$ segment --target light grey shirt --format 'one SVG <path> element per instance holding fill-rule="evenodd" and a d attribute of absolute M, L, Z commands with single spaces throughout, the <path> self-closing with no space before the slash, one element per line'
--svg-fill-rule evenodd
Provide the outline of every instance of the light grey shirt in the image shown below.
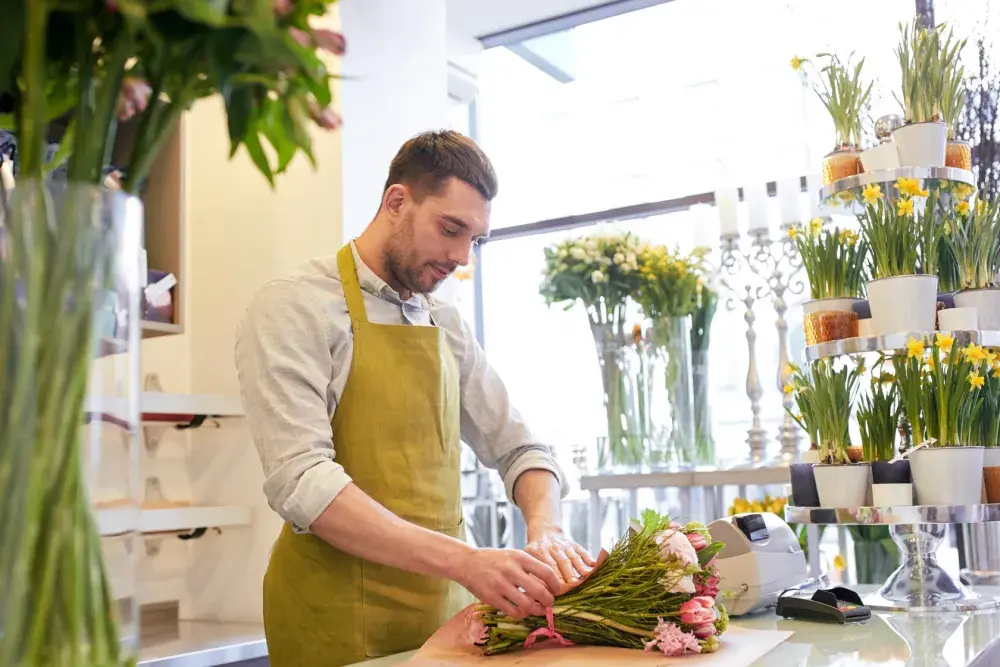
<path fill-rule="evenodd" d="M 352 360 L 353 342 L 348 311 L 335 255 L 310 260 L 288 276 L 269 281 L 254 296 L 237 331 L 235 357 L 244 408 L 265 476 L 263 490 L 272 509 L 301 532 L 306 531 L 351 479 L 337 460 L 330 423 L 344 390 Z M 568 484 L 549 448 L 536 441 L 513 406 L 501 380 L 456 308 L 424 295 L 414 295 L 405 301 L 361 261 L 352 243 L 368 319 L 374 323 L 442 327 L 460 370 L 461 435 L 485 466 L 499 471 L 510 499 L 518 476 L 530 469 L 545 469 L 556 475 L 565 496 Z"/>

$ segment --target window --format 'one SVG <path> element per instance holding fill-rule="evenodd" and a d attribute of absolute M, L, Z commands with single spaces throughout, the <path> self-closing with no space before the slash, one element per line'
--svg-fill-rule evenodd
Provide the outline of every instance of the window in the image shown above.
<path fill-rule="evenodd" d="M 493 209 L 493 229 L 712 192 L 727 180 L 738 186 L 819 172 L 821 157 L 834 147 L 832 126 L 822 104 L 789 65 L 792 56 L 810 57 L 833 47 L 843 58 L 853 50 L 865 57 L 867 75 L 877 80 L 872 106 L 873 117 L 895 110 L 891 86 L 899 77 L 894 54 L 899 22 L 913 19 L 914 0 L 843 0 L 833 12 L 828 5 L 802 0 L 753 2 L 676 0 L 569 30 L 558 40 L 533 40 L 485 51 L 480 76 L 480 141 L 496 165 L 502 187 Z M 527 236 L 510 236 L 492 241 L 483 249 L 482 282 L 483 333 L 491 361 L 505 379 L 515 403 L 539 437 L 558 446 L 561 463 L 571 469 L 572 445 L 591 445 L 604 431 L 600 381 L 594 346 L 582 308 L 547 308 L 539 294 L 544 247 L 565 237 L 591 232 L 593 227 Z M 750 412 L 746 389 L 748 354 L 743 304 L 734 298 L 731 311 L 721 303 L 712 328 L 711 385 L 714 432 L 720 459 L 745 459 Z M 777 383 L 778 341 L 773 303 L 768 299 L 755 306 L 762 425 L 768 433 L 770 453 L 777 453 L 777 432 L 784 415 Z M 688 210 L 617 223 L 617 227 L 689 250 L 697 244 L 718 245 L 718 232 Z M 789 297 L 787 317 L 791 359 L 802 358 L 801 297 Z M 738 288 L 750 277 L 746 272 L 731 281 Z"/>

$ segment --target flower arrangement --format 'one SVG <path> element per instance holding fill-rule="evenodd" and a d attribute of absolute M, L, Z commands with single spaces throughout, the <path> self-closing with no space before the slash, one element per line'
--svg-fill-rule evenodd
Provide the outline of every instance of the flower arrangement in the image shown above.
<path fill-rule="evenodd" d="M 863 83 L 862 78 L 864 59 L 852 65 L 853 52 L 844 64 L 835 54 L 821 53 L 816 55 L 816 59 L 823 59 L 827 62 L 817 71 L 822 87 L 814 86 L 814 90 L 828 111 L 833 122 L 839 147 L 859 147 L 862 143 L 862 118 L 870 100 L 873 82 Z M 800 72 L 805 64 L 812 64 L 809 59 L 795 57 L 791 61 L 792 68 Z"/>
<path fill-rule="evenodd" d="M 798 413 L 788 409 L 789 414 L 818 445 L 821 461 L 825 463 L 851 463 L 849 429 L 852 405 L 856 397 L 859 381 L 865 370 L 861 364 L 852 365 L 846 364 L 837 370 L 832 359 L 823 359 L 812 363 L 808 373 L 797 366 L 791 365 L 792 374 L 789 382 L 784 389 L 785 393 L 793 394 Z"/>
<path fill-rule="evenodd" d="M 887 200 L 879 185 L 867 185 L 862 192 L 865 208 L 863 213 L 857 216 L 863 234 L 870 244 L 872 260 L 871 272 L 874 279 L 913 274 L 936 274 L 940 252 L 940 243 L 944 232 L 935 215 L 938 199 L 937 190 L 922 189 L 919 179 L 901 178 L 893 185 L 898 192 L 898 198 L 894 201 Z"/>
<path fill-rule="evenodd" d="M 1000 202 L 996 199 L 988 203 L 981 200 L 977 202 L 960 199 L 954 202 L 952 210 L 945 212 L 944 233 L 944 243 L 949 247 L 958 269 L 961 288 L 984 288 L 997 286 L 1000 270 Z"/>
<path fill-rule="evenodd" d="M 962 348 L 956 345 L 954 337 L 947 332 L 937 332 L 932 343 L 925 339 L 908 338 L 905 352 L 898 352 L 893 357 L 893 366 L 903 409 L 909 422 L 914 444 L 933 441 L 936 446 L 957 446 L 979 441 L 979 415 L 983 401 L 982 392 L 990 367 L 989 363 L 983 369 L 983 364 L 990 361 L 991 353 L 973 342 Z"/>
<path fill-rule="evenodd" d="M 906 120 L 911 123 L 935 121 L 944 121 L 953 126 L 955 120 L 950 120 L 948 115 L 955 119 L 960 115 L 962 102 L 958 88 L 964 75 L 959 64 L 959 56 L 967 40 L 955 40 L 951 29 L 944 36 L 944 24 L 928 29 L 919 25 L 919 19 L 907 24 L 900 23 L 900 42 L 895 52 L 900 66 L 901 76 L 902 99 L 896 98 L 903 109 Z"/>
<path fill-rule="evenodd" d="M 859 398 L 856 416 L 862 442 L 864 460 L 868 462 L 884 462 L 893 459 L 895 440 L 899 418 L 902 410 L 899 399 L 899 390 L 891 373 L 884 372 L 878 375 L 873 375 L 869 391 Z"/>
<path fill-rule="evenodd" d="M 529 648 L 538 643 L 566 646 L 582 644 L 658 651 L 669 656 L 714 652 L 720 647 L 719 638 L 728 628 L 728 616 L 723 604 L 716 601 L 719 580 L 714 558 L 725 545 L 713 541 L 704 524 L 692 523 L 683 526 L 649 509 L 643 513 L 641 522 L 633 522 L 626 536 L 619 541 L 595 570 L 579 584 L 558 596 L 545 617 L 532 616 L 516 621 L 489 605 L 479 605 L 474 621 L 477 643 L 485 655 L 494 655 Z"/>
<path fill-rule="evenodd" d="M 10 130 L 17 140 L 16 182 L 7 174 L 0 179 L 0 221 L 5 249 L 0 258 L 0 405 L 4 415 L 0 438 L 0 520 L 5 536 L 0 542 L 1 665 L 112 666 L 129 662 L 118 627 L 119 609 L 110 587 L 84 473 L 79 427 L 95 344 L 92 318 L 98 293 L 109 283 L 116 251 L 101 218 L 109 157 L 125 127 L 135 130 L 115 188 L 133 195 L 141 191 L 152 164 L 184 112 L 199 99 L 220 94 L 225 98 L 231 151 L 243 146 L 268 181 L 285 169 L 299 152 L 311 158 L 310 127 L 335 128 L 340 120 L 330 108 L 332 76 L 319 51 L 344 52 L 344 36 L 310 26 L 310 17 L 324 14 L 334 0 L 282 0 L 272 3 L 111 0 L 86 2 L 16 0 L 4 3 L 0 25 L 0 128 Z"/>
<path fill-rule="evenodd" d="M 815 299 L 832 298 L 861 298 L 867 277 L 869 243 L 852 230 L 836 228 L 824 229 L 818 219 L 804 232 L 798 227 L 791 227 L 789 231 L 801 258 L 809 282 L 811 297 Z"/>
<path fill-rule="evenodd" d="M 637 237 L 630 233 L 596 233 L 591 235 L 564 240 L 544 250 L 545 264 L 540 292 L 549 304 L 564 303 L 568 309 L 578 300 L 584 305 L 592 324 L 614 325 L 615 329 L 624 330 L 626 318 L 625 309 L 628 299 L 644 281 L 639 271 L 639 255 L 644 250 Z"/>
<path fill-rule="evenodd" d="M 677 251 L 671 251 L 664 245 L 644 245 L 638 255 L 638 266 L 642 279 L 633 297 L 646 316 L 653 320 L 669 317 L 678 317 L 690 315 L 697 309 L 702 283 L 704 259 L 708 249 L 703 247 L 686 256 Z"/>

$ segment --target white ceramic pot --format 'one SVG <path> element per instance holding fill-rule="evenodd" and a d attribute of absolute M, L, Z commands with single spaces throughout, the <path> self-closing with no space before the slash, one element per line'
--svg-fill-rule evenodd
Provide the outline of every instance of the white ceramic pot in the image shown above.
<path fill-rule="evenodd" d="M 946 163 L 947 125 L 942 122 L 922 122 L 908 124 L 900 127 L 893 131 L 892 135 L 900 167 L 943 167 Z"/>
<path fill-rule="evenodd" d="M 819 312 L 854 312 L 853 306 L 857 303 L 864 303 L 865 299 L 853 298 L 826 298 L 822 299 L 813 299 L 802 304 L 803 314 L 807 315 Z"/>
<path fill-rule="evenodd" d="M 984 452 L 984 447 L 948 447 L 925 447 L 915 451 L 909 455 L 914 486 L 915 502 L 920 505 L 979 505 L 981 500 Z"/>
<path fill-rule="evenodd" d="M 934 275 L 902 275 L 867 282 L 867 293 L 875 330 L 881 335 L 909 332 L 930 332 L 935 330 L 938 278 Z"/>
<path fill-rule="evenodd" d="M 984 460 L 983 464 L 984 468 L 991 467 L 1000 467 L 1000 446 L 984 447 Z"/>
<path fill-rule="evenodd" d="M 976 308 L 979 329 L 993 331 L 1000 330 L 1000 289 L 992 288 L 961 290 L 954 295 L 955 306 L 960 307 Z"/>
<path fill-rule="evenodd" d="M 820 463 L 820 459 L 819 450 L 808 449 L 802 452 L 800 458 L 802 463 L 816 464 Z"/>
<path fill-rule="evenodd" d="M 886 142 L 865 150 L 861 154 L 860 158 L 865 172 L 870 172 L 895 169 L 899 167 L 899 161 L 897 147 L 891 142 Z"/>
<path fill-rule="evenodd" d="M 873 507 L 890 507 L 909 506 L 913 504 L 913 484 L 909 483 L 892 483 L 888 484 L 872 484 Z"/>
<path fill-rule="evenodd" d="M 822 464 L 814 465 L 813 470 L 816 482 L 820 505 L 826 508 L 851 508 L 867 506 L 871 484 L 871 464 L 862 464 L 845 464 L 839 465 Z"/>
<path fill-rule="evenodd" d="M 938 320 L 938 329 L 945 331 L 974 331 L 979 329 L 978 309 L 971 307 L 958 307 L 940 310 L 937 314 Z"/>

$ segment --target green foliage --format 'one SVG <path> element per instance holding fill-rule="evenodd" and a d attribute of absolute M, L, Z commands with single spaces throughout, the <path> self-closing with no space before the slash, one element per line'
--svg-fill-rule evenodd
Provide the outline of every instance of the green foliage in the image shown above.
<path fill-rule="evenodd" d="M 936 275 L 940 253 L 940 245 L 944 230 L 937 217 L 938 194 L 936 190 L 919 190 L 894 202 L 882 197 L 866 203 L 864 212 L 858 216 L 863 235 L 870 242 L 872 262 L 871 272 L 874 279 L 921 273 Z"/>
<path fill-rule="evenodd" d="M 827 62 L 818 70 L 821 86 L 813 88 L 828 111 L 835 127 L 838 146 L 862 146 L 862 117 L 869 104 L 873 84 L 870 80 L 866 85 L 862 78 L 864 58 L 852 65 L 853 53 L 849 55 L 846 63 L 842 63 L 836 54 L 820 53 L 816 57 Z M 798 65 L 808 62 L 808 60 L 795 60 Z"/>
<path fill-rule="evenodd" d="M 900 66 L 902 82 L 902 100 L 897 99 L 903 108 L 906 120 L 913 123 L 933 121 L 944 121 L 953 129 L 961 112 L 964 100 L 960 90 L 964 72 L 959 63 L 959 56 L 967 41 L 955 39 L 952 28 L 945 34 L 945 25 L 941 24 L 931 29 L 921 26 L 918 19 L 905 25 L 900 22 L 900 43 L 895 52 Z"/>
<path fill-rule="evenodd" d="M 47 122 L 71 112 L 75 129 L 68 166 L 71 181 L 99 184 L 118 127 L 116 109 L 123 86 L 129 79 L 144 79 L 152 89 L 151 102 L 137 119 L 139 128 L 123 184 L 128 192 L 137 192 L 160 148 L 186 110 L 198 99 L 220 94 L 225 103 L 232 154 L 243 145 L 260 171 L 273 184 L 273 176 L 284 171 L 299 152 L 313 160 L 309 128 L 318 111 L 330 105 L 332 76 L 312 45 L 304 46 L 293 36 L 292 29 L 311 41 L 310 17 L 324 14 L 335 0 L 293 0 L 289 13 L 279 16 L 270 0 L 117 0 L 113 3 L 100 0 L 6 0 L 0 25 L 0 96 L 9 95 L 17 112 L 0 117 L 0 126 L 13 130 L 20 138 L 22 175 L 29 178 L 44 173 L 43 152 Z"/>
<path fill-rule="evenodd" d="M 796 366 L 792 366 L 792 375 L 785 391 L 793 394 L 798 413 L 788 411 L 819 447 L 821 460 L 826 463 L 850 463 L 847 450 L 850 446 L 849 429 L 852 405 L 856 396 L 859 382 L 864 370 L 861 364 L 843 364 L 838 370 L 833 359 L 828 358 L 813 362 L 807 374 Z"/>
<path fill-rule="evenodd" d="M 958 270 L 961 288 L 970 289 L 995 287 L 1000 273 L 1000 202 L 995 199 L 989 203 L 982 201 L 977 203 L 959 200 L 952 210 L 943 210 L 941 214 L 944 220 L 944 243 L 954 257 Z"/>
<path fill-rule="evenodd" d="M 815 230 L 810 227 L 809 231 L 796 233 L 794 239 L 809 281 L 811 297 L 817 299 L 840 297 L 845 298 L 858 298 L 862 296 L 867 277 L 869 243 L 851 230 L 835 228 Z"/>
<path fill-rule="evenodd" d="M 869 462 L 888 461 L 893 459 L 896 431 L 901 410 L 898 389 L 891 374 L 885 373 L 873 377 L 869 391 L 860 397 L 856 414 L 864 453 L 864 459 Z"/>

